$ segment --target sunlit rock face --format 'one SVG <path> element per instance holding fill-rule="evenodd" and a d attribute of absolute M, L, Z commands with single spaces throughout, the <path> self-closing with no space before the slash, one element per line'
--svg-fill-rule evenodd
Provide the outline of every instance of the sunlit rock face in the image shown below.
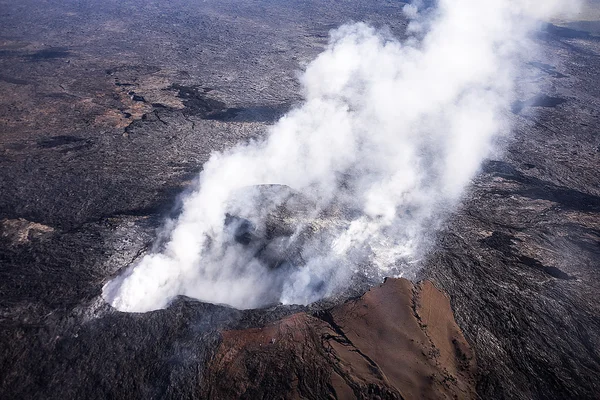
<path fill-rule="evenodd" d="M 404 279 L 389 279 L 380 286 L 371 289 L 366 294 L 347 303 L 315 313 L 296 313 L 260 328 L 241 330 L 227 330 L 222 333 L 222 340 L 207 368 L 206 383 L 201 392 L 205 398 L 264 398 L 275 392 L 282 398 L 371 398 L 375 396 L 388 399 L 411 398 L 444 399 L 451 398 L 476 399 L 475 386 L 476 360 L 474 354 L 454 320 L 448 297 L 427 281 L 415 285 Z M 224 381 L 223 376 L 231 377 L 229 381 Z"/>

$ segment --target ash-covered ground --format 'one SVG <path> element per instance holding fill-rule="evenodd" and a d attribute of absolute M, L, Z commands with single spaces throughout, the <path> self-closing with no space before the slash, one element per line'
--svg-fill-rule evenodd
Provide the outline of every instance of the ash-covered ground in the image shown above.
<path fill-rule="evenodd" d="M 166 216 L 177 213 L 178 198 L 194 180 L 211 153 L 262 135 L 265 128 L 300 100 L 297 72 L 325 48 L 329 30 L 349 21 L 365 21 L 402 36 L 406 25 L 399 2 L 193 1 L 79 1 L 0 1 L 0 227 L 0 398 L 209 398 L 208 383 L 230 379 L 209 362 L 222 353 L 223 329 L 261 328 L 302 310 L 328 324 L 340 335 L 340 325 L 326 311 L 333 303 L 242 311 L 181 298 L 166 309 L 143 314 L 119 313 L 102 302 L 102 286 L 151 247 Z M 425 260 L 421 274 L 449 294 L 456 320 L 477 359 L 476 391 L 481 398 L 597 398 L 600 391 L 600 242 L 600 40 L 597 19 L 543 27 L 536 38 L 546 56 L 527 65 L 530 78 L 543 83 L 543 93 L 523 92 L 513 109 L 514 134 L 503 139 L 506 153 L 486 162 L 459 209 L 438 235 L 436 248 Z M 298 389 L 304 397 L 322 398 L 332 388 L 320 380 L 330 367 L 291 365 L 288 374 L 314 390 Z M 353 386 L 354 395 L 370 393 L 368 387 Z M 269 388 L 288 388 L 276 379 Z M 258 392 L 261 396 L 274 397 L 285 394 Z M 376 394 L 393 398 L 395 394 L 383 391 Z"/>

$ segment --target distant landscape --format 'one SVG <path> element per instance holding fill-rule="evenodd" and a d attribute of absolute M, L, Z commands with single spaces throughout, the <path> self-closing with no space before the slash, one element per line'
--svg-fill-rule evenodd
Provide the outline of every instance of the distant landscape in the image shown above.
<path fill-rule="evenodd" d="M 598 399 L 600 389 L 600 1 L 587 1 L 576 15 L 549 17 L 533 26 L 526 45 L 510 57 L 499 54 L 514 45 L 512 34 L 492 29 L 494 52 L 482 45 L 476 35 L 458 59 L 442 51 L 453 48 L 451 35 L 441 35 L 439 48 L 448 59 L 429 58 L 421 40 L 436 27 L 435 10 L 398 1 L 195 0 L 0 1 L 0 399 L 98 399 L 371 398 Z M 489 65 L 472 54 L 483 54 L 502 64 Z M 223 202 L 211 203 L 224 188 Z"/>

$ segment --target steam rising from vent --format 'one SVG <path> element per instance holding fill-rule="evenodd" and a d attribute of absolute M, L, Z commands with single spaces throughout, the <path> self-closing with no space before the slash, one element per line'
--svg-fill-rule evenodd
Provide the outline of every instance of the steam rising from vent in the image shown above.
<path fill-rule="evenodd" d="M 301 79 L 305 101 L 270 128 L 266 139 L 239 146 L 223 153 L 215 153 L 205 165 L 196 190 L 184 200 L 182 214 L 168 225 L 168 240 L 158 252 L 150 254 L 104 287 L 104 298 L 119 310 L 142 312 L 166 307 L 173 296 L 182 295 L 241 308 L 253 308 L 276 302 L 305 304 L 341 292 L 357 275 L 374 282 L 386 276 L 412 276 L 431 234 L 456 203 L 492 147 L 494 137 L 509 130 L 505 116 L 511 105 L 519 57 L 531 49 L 526 36 L 534 26 L 534 17 L 549 17 L 558 3 L 520 0 L 440 0 L 435 9 L 429 9 L 422 18 L 418 2 L 405 7 L 405 14 L 413 19 L 407 31 L 412 35 L 404 44 L 362 23 L 347 25 L 331 32 L 328 48 L 309 65 Z M 289 228 L 287 233 L 275 233 L 282 225 Z M 273 183 L 287 186 L 255 186 Z"/>

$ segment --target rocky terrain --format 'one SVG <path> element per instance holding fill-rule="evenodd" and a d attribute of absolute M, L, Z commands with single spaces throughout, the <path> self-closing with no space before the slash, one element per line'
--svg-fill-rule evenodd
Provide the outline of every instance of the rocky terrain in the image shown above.
<path fill-rule="evenodd" d="M 600 85 L 600 40 L 597 19 L 543 26 L 535 39 L 544 53 L 529 61 L 526 80 L 538 82 L 544 93 L 529 93 L 524 83 L 511 115 L 515 131 L 501 139 L 505 152 L 486 162 L 462 204 L 437 237 L 437 246 L 423 262 L 422 283 L 389 279 L 381 286 L 345 302 L 325 301 L 306 307 L 282 306 L 246 311 L 180 298 L 167 309 L 143 314 L 116 313 L 100 296 L 104 284 L 151 246 L 165 217 L 177 213 L 178 201 L 212 152 L 264 134 L 264 128 L 300 100 L 297 72 L 324 48 L 329 29 L 352 20 L 369 22 L 402 36 L 406 24 L 397 1 L 172 1 L 74 1 L 0 1 L 0 262 L 0 398 L 327 398 L 495 398 L 592 399 L 600 397 Z"/>
<path fill-rule="evenodd" d="M 335 307 L 312 314 L 306 313 L 295 314 L 262 328 L 224 331 L 220 345 L 209 366 L 203 393 L 207 398 L 408 398 L 475 398 L 475 358 L 453 318 L 448 299 L 429 282 L 415 286 L 405 279 L 389 279 L 381 286 L 370 290 L 364 296 Z"/>

